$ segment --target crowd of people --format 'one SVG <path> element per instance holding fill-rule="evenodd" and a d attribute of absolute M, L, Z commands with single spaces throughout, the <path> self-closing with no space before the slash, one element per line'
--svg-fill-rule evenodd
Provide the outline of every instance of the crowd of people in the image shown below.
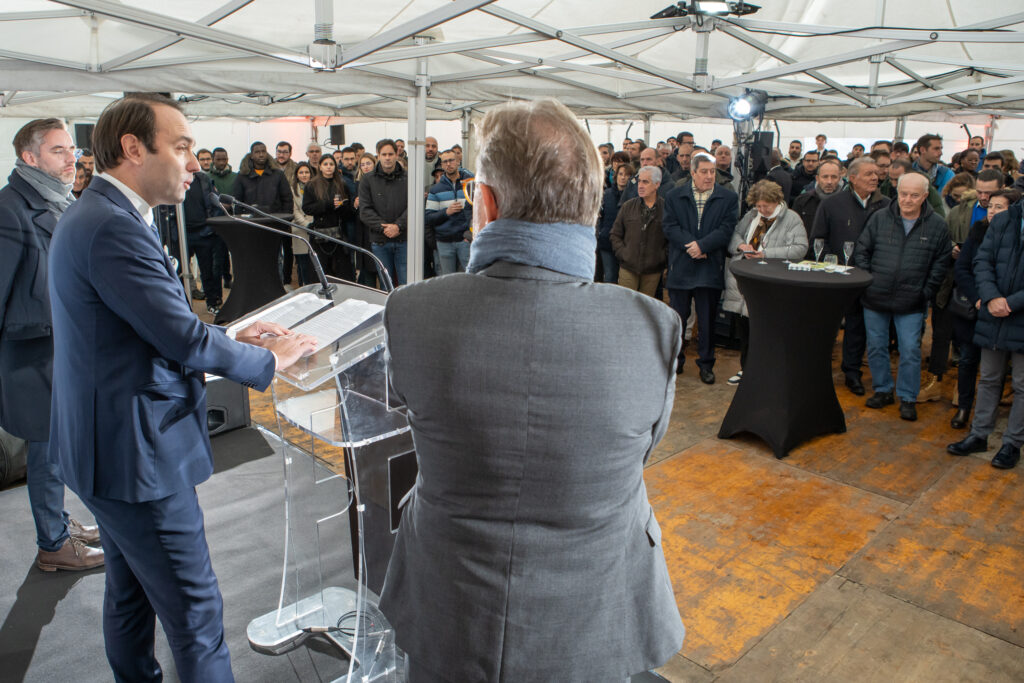
<path fill-rule="evenodd" d="M 754 258 L 819 259 L 833 253 L 840 262 L 865 269 L 874 276 L 871 286 L 844 314 L 841 369 L 847 389 L 858 396 L 867 394 L 862 371 L 866 356 L 873 386 L 865 405 L 878 410 L 898 402 L 900 418 L 917 420 L 916 403 L 951 398 L 956 410 L 949 421 L 955 429 L 971 428 L 967 438 L 947 448 L 954 455 L 985 451 L 1007 375 L 1012 372 L 1014 388 L 1024 389 L 1024 360 L 1012 357 L 1024 349 L 1024 325 L 1015 314 L 1024 304 L 1018 267 L 1024 178 L 1012 151 L 985 151 L 983 138 L 971 137 L 968 147 L 943 161 L 943 138 L 928 133 L 911 145 L 901 141 L 877 140 L 867 148 L 857 143 L 845 160 L 827 146 L 827 136 L 817 134 L 814 148 L 804 149 L 800 140 L 791 141 L 785 154 L 775 148 L 744 197 L 739 196 L 743 174 L 734 166 L 732 150 L 718 139 L 702 148 L 688 131 L 648 147 L 644 140 L 624 139 L 620 151 L 610 142 L 598 146 L 605 164 L 605 191 L 596 227 L 598 250 L 596 278 L 667 300 L 687 324 L 687 340 L 696 322 L 697 364 L 702 383 L 715 383 L 714 327 L 720 309 L 736 315 L 741 368 L 728 382 L 740 383 L 750 338 L 746 305 L 726 264 L 729 260 Z M 991 464 L 1005 469 L 1017 465 L 1024 436 L 1024 401 L 1015 401 L 1003 443 Z M 930 316 L 931 340 L 926 373 L 922 378 L 922 340 Z M 891 375 L 891 353 L 899 353 L 897 378 Z M 956 363 L 956 378 L 947 379 L 951 362 Z M 676 372 L 684 372 L 684 355 L 681 351 Z"/>
<path fill-rule="evenodd" d="M 333 240 L 339 240 L 370 250 L 383 264 L 395 285 L 406 283 L 407 251 L 408 157 L 403 140 L 378 140 L 372 153 L 358 142 L 326 153 L 318 142 L 306 146 L 305 160 L 295 161 L 291 142 L 279 141 L 272 156 L 265 142 L 254 142 L 234 171 L 226 148 L 199 149 L 196 153 L 200 168 L 186 195 L 184 206 L 189 255 L 197 258 L 202 289 L 193 289 L 193 298 L 205 300 L 209 311 L 216 314 L 222 302 L 222 289 L 231 285 L 230 265 L 225 244 L 208 225 L 207 218 L 223 213 L 220 204 L 209 201 L 210 189 L 270 213 L 282 215 L 327 237 L 312 235 L 309 240 L 327 275 L 375 287 L 382 283 L 373 260 Z M 427 259 L 424 265 L 427 275 L 464 271 L 469 257 L 471 207 L 465 196 L 465 184 L 473 175 L 462 166 L 462 148 L 458 144 L 440 152 L 436 138 L 425 139 L 425 172 L 420 182 L 424 191 Z M 285 285 L 293 281 L 293 267 L 299 286 L 317 281 L 305 241 L 294 238 L 282 238 L 280 275 Z M 162 236 L 173 256 L 178 256 L 174 206 L 161 210 Z"/>

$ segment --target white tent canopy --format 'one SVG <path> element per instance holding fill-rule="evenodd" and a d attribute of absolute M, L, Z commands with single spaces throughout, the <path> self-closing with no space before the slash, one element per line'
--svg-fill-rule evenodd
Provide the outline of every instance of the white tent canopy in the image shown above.
<path fill-rule="evenodd" d="M 5 0 L 0 15 L 0 116 L 93 116 L 123 91 L 166 91 L 186 99 L 189 115 L 273 118 L 287 115 L 407 118 L 409 99 L 423 93 L 429 119 L 454 119 L 513 98 L 556 97 L 585 117 L 721 118 L 729 98 L 753 87 L 768 92 L 767 116 L 786 120 L 887 119 L 905 116 L 983 122 L 993 115 L 1014 116 L 1024 98 L 1024 64 L 1013 56 L 1024 39 L 1024 7 L 996 0 L 934 0 L 855 3 L 838 0 L 765 0 L 759 12 L 741 17 L 684 16 L 651 20 L 669 1 L 609 2 L 602 0 L 409 0 L 360 4 L 338 0 L 221 0 L 220 7 L 208 0 L 130 0 Z"/>

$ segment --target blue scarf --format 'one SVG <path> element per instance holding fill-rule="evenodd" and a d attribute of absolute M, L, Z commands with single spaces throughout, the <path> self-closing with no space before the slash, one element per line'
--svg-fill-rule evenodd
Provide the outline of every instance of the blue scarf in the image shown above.
<path fill-rule="evenodd" d="M 596 239 L 594 226 L 566 223 L 549 223 L 541 224 L 512 219 L 499 219 L 490 223 L 475 236 L 471 244 L 471 251 L 467 272 L 476 273 L 498 261 L 507 261 L 529 266 L 539 267 L 583 279 L 592 281 L 596 263 Z"/>

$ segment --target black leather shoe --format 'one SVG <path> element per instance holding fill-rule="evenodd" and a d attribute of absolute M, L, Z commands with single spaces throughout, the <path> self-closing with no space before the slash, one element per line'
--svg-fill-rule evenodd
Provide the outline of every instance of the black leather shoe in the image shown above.
<path fill-rule="evenodd" d="M 877 392 L 866 400 L 865 405 L 870 408 L 877 409 L 894 404 L 894 397 L 892 392 Z"/>
<path fill-rule="evenodd" d="M 970 413 L 970 411 L 962 408 L 957 410 L 950 422 L 951 426 L 955 429 L 963 429 L 967 426 Z"/>
<path fill-rule="evenodd" d="M 701 382 L 709 385 L 715 383 L 715 376 L 712 370 L 708 369 L 700 369 L 700 378 Z"/>
<path fill-rule="evenodd" d="M 1012 445 L 1004 443 L 991 461 L 991 465 L 996 468 L 1003 469 L 1010 469 L 1016 466 L 1020 459 L 1020 448 Z"/>
<path fill-rule="evenodd" d="M 860 378 L 847 376 L 845 380 L 846 387 L 855 395 L 862 396 L 866 393 L 865 388 Z"/>
<path fill-rule="evenodd" d="M 193 300 L 197 300 L 201 301 L 205 300 L 205 294 L 201 291 L 196 288 L 192 288 L 191 293 L 191 297 Z"/>
<path fill-rule="evenodd" d="M 965 456 L 974 453 L 979 453 L 988 450 L 987 439 L 976 435 L 968 435 L 964 440 L 947 445 L 947 452 L 956 456 Z"/>
<path fill-rule="evenodd" d="M 915 402 L 905 401 L 901 401 L 899 409 L 900 418 L 909 421 L 917 421 L 917 416 L 916 406 Z"/>

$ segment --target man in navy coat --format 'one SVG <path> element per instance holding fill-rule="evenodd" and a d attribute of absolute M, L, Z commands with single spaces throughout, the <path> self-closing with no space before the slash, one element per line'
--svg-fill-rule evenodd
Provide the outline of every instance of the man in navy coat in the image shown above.
<path fill-rule="evenodd" d="M 724 285 L 724 271 L 725 253 L 738 219 L 738 199 L 736 193 L 724 186 L 716 184 L 716 162 L 710 155 L 698 154 L 691 161 L 692 182 L 673 189 L 665 201 L 663 229 L 669 244 L 668 272 L 666 282 L 671 304 L 685 323 L 694 304 L 698 323 L 698 364 L 701 382 L 712 384 L 716 380 L 712 369 L 715 361 L 713 333 L 718 304 Z M 677 366 L 677 374 L 683 371 L 684 356 L 681 350 Z"/>
<path fill-rule="evenodd" d="M 15 134 L 16 165 L 7 185 L 0 192 L 0 427 L 28 443 L 26 475 L 29 499 L 37 534 L 37 566 L 44 571 L 92 569 L 103 564 L 103 551 L 86 545 L 100 541 L 97 527 L 80 525 L 63 509 L 65 489 L 57 464 L 48 456 L 53 350 L 53 342 L 47 282 L 47 257 L 56 222 L 72 201 L 71 189 L 75 174 L 74 145 L 62 121 L 54 118 L 32 120 Z"/>
<path fill-rule="evenodd" d="M 50 446 L 68 486 L 80 496 L 99 522 L 107 566 L 103 622 L 107 656 L 116 681 L 160 681 L 163 675 L 154 655 L 155 615 L 161 619 L 182 681 L 233 681 L 222 625 L 222 600 L 211 565 L 195 486 L 212 475 L 213 463 L 206 423 L 204 372 L 226 377 L 252 388 L 266 389 L 275 373 L 315 347 L 315 341 L 274 325 L 258 322 L 238 334 L 239 343 L 197 318 L 152 225 L 152 206 L 180 203 L 198 168 L 189 125 L 174 101 L 157 95 L 136 95 L 111 103 L 99 118 L 92 137 L 97 176 L 59 222 L 50 252 L 50 293 L 54 331 L 54 362 Z"/>

